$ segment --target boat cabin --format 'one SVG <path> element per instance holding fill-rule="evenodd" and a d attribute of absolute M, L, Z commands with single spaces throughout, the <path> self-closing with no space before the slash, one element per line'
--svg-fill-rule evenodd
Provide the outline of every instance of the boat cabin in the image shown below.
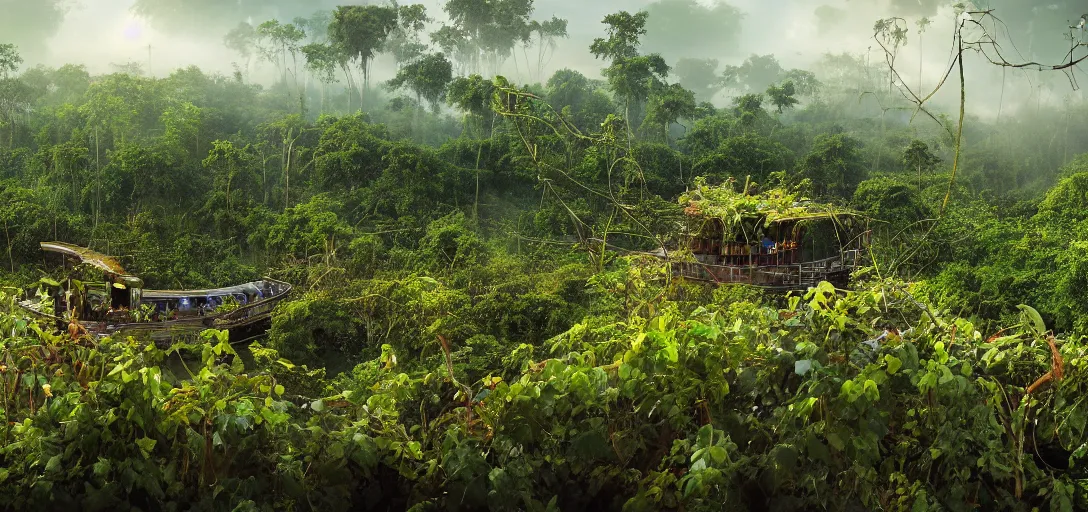
<path fill-rule="evenodd" d="M 804 289 L 825 280 L 844 287 L 851 273 L 859 264 L 869 241 L 869 231 L 864 218 L 848 210 L 803 199 L 777 188 L 763 193 L 737 192 L 729 182 L 721 186 L 709 186 L 702 180 L 697 180 L 695 189 L 681 196 L 686 221 L 681 234 L 676 269 L 679 275 L 687 278 L 718 283 L 743 283 L 767 288 Z"/>
<path fill-rule="evenodd" d="M 65 274 L 61 280 L 43 279 L 38 288 L 27 294 L 30 298 L 19 303 L 22 308 L 43 319 L 53 321 L 62 326 L 74 319 L 91 334 L 106 335 L 122 332 L 147 332 L 155 339 L 171 338 L 179 334 L 197 333 L 207 328 L 234 329 L 251 326 L 268 320 L 275 305 L 289 293 L 291 285 L 270 278 L 230 287 L 194 290 L 145 290 L 141 279 L 126 272 L 115 259 L 86 248 L 58 242 L 47 242 L 40 244 L 45 252 L 60 255 Z"/>

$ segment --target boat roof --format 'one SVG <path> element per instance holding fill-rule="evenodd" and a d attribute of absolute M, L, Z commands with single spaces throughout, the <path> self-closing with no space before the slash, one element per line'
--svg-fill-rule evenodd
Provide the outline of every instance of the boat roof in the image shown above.
<path fill-rule="evenodd" d="M 260 280 L 223 288 L 189 290 L 143 290 L 142 297 L 146 299 L 162 299 L 192 297 L 220 296 L 253 293 L 266 294 L 270 297 L 284 294 L 291 289 L 291 284 L 267 278 Z M 91 265 L 124 282 L 129 287 L 142 288 L 143 282 L 139 277 L 129 274 L 114 258 L 87 248 L 61 242 L 41 242 L 41 246 L 43 250 L 64 255 L 77 259 L 82 263 Z"/>
<path fill-rule="evenodd" d="M 680 204 L 687 207 L 683 211 L 690 219 L 717 220 L 729 228 L 746 220 L 758 222 L 768 226 L 774 224 L 831 219 L 848 218 L 858 216 L 857 212 L 847 208 L 828 203 L 820 203 L 803 197 L 799 194 L 780 188 L 774 188 L 758 193 L 752 193 L 736 190 L 731 182 L 716 186 L 708 185 L 705 178 L 700 177 L 695 180 L 694 187 L 680 196 Z"/>
<path fill-rule="evenodd" d="M 278 295 L 290 288 L 288 284 L 266 279 L 234 286 L 210 289 L 182 290 L 144 290 L 142 296 L 144 300 L 153 299 L 163 299 L 195 297 L 220 296 L 260 292 L 264 293 L 271 286 L 271 296 Z"/>
<path fill-rule="evenodd" d="M 81 262 L 89 264 L 111 273 L 123 276 L 129 275 L 121 265 L 113 258 L 90 249 L 61 242 L 41 242 L 40 245 L 43 250 L 66 255 L 81 260 Z"/>
<path fill-rule="evenodd" d="M 117 277 L 131 286 L 142 287 L 142 280 L 138 277 L 128 273 L 114 258 L 88 248 L 78 246 L 61 242 L 40 242 L 41 248 L 47 252 L 57 253 L 77 259 L 82 263 L 93 266 L 109 274 Z"/>

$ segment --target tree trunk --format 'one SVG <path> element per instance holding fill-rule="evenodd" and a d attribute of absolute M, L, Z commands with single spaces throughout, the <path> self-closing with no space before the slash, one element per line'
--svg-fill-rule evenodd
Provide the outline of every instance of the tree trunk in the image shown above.
<path fill-rule="evenodd" d="M 7 250 L 10 264 L 11 272 L 14 274 L 15 270 L 12 249 L 11 240 L 10 238 L 8 221 L 9 220 L 5 219 L 4 224 L 4 228 L 7 245 Z"/>
<path fill-rule="evenodd" d="M 287 155 L 286 166 L 284 167 L 285 183 L 285 200 L 284 209 L 286 210 L 289 206 L 289 201 L 290 171 L 293 158 L 293 145 L 296 139 L 297 138 L 291 138 L 291 139 L 287 147 Z M 287 136 L 291 137 L 293 136 L 293 131 Z"/>
<path fill-rule="evenodd" d="M 633 133 L 631 128 L 630 119 L 630 102 L 629 98 L 625 98 L 625 122 L 628 134 L 628 138 L 627 143 L 629 152 L 631 149 L 631 142 L 633 138 Z"/>
<path fill-rule="evenodd" d="M 369 71 L 368 69 L 369 61 L 362 61 L 360 65 L 362 76 L 362 83 L 359 89 L 359 95 L 360 102 L 359 109 L 361 113 L 365 108 L 365 92 L 369 85 Z"/>

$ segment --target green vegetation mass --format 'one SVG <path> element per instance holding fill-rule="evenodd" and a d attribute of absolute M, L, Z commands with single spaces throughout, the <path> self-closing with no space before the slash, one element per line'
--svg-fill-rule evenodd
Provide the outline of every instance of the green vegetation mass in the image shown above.
<path fill-rule="evenodd" d="M 17 47 L 0 44 L 0 510 L 779 510 L 1071 510 L 1088 508 L 1088 305 L 1088 156 L 1088 109 L 1083 102 L 1025 105 L 992 119 L 922 113 L 888 82 L 887 66 L 853 55 L 826 55 L 811 71 L 783 69 L 773 55 L 754 55 L 725 66 L 705 55 L 645 51 L 641 39 L 667 46 L 660 31 L 740 19 L 734 8 L 665 0 L 646 12 L 609 14 L 590 50 L 605 68 L 600 80 L 569 69 L 542 76 L 566 20 L 532 21 L 532 2 L 454 0 L 445 5 L 451 22 L 429 35 L 423 6 L 348 6 L 308 19 L 237 26 L 224 43 L 242 59 L 232 77 L 186 67 L 159 78 L 128 71 L 95 76 L 79 65 L 22 68 Z M 294 293 L 274 310 L 266 338 L 237 346 L 215 329 L 168 346 L 128 337 L 93 339 L 56 332 L 16 306 L 21 295 L 58 269 L 46 263 L 38 244 L 53 239 L 105 252 L 155 290 L 228 286 L 267 276 L 294 284 Z M 873 228 L 867 263 L 845 291 L 827 283 L 790 294 L 685 281 L 651 251 L 677 245 L 687 207 L 731 224 L 752 213 L 768 219 L 858 214 Z M 495 74 L 519 46 L 537 83 L 519 85 Z M 249 80 L 251 59 L 276 67 L 278 81 L 266 88 Z M 372 82 L 371 61 L 392 54 L 398 71 L 387 83 Z M 164 23 L 179 2 L 140 0 L 137 8 Z"/>

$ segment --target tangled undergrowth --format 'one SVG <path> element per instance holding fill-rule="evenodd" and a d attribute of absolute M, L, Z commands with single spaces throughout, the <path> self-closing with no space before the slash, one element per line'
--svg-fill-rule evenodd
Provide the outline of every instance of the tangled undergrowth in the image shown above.
<path fill-rule="evenodd" d="M 1088 449 L 1085 365 L 1086 344 L 1080 339 L 1053 339 L 1035 310 L 1022 306 L 1019 322 L 996 334 L 979 332 L 970 322 L 935 311 L 912 296 L 909 284 L 874 280 L 854 291 L 838 291 L 826 283 L 775 306 L 759 300 L 688 301 L 647 282 L 636 265 L 602 279 L 605 285 L 636 292 L 623 314 L 588 316 L 558 337 L 508 350 L 485 377 L 468 381 L 456 347 L 443 338 L 432 341 L 446 356 L 415 366 L 388 344 L 377 358 L 333 379 L 283 359 L 273 350 L 253 345 L 254 367 L 244 368 L 222 332 L 207 331 L 203 343 L 160 349 L 130 339 L 72 340 L 49 332 L 8 308 L 0 319 L 0 378 L 4 423 L 0 448 L 0 507 L 29 510 L 81 509 L 246 510 L 722 510 L 849 510 L 1074 510 L 1088 505 L 1082 461 Z M 201 356 L 178 376 L 164 363 L 176 353 Z"/>

